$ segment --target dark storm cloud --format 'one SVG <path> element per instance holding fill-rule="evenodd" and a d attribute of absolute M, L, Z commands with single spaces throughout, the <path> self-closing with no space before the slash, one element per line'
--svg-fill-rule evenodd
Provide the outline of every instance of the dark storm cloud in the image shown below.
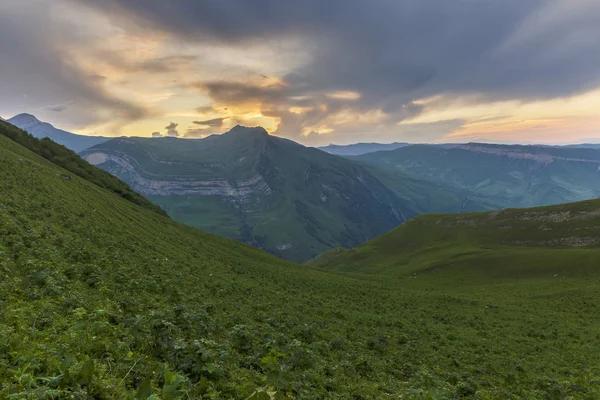
<path fill-rule="evenodd" d="M 234 43 L 259 41 L 284 35 L 297 35 L 315 41 L 311 49 L 313 61 L 286 77 L 294 91 L 333 90 L 354 90 L 364 94 L 360 102 L 392 112 L 412 99 L 445 92 L 456 93 L 485 93 L 488 99 L 534 99 L 570 95 L 600 85 L 600 41 L 594 39 L 600 36 L 600 2 L 589 0 L 502 0 L 411 1 L 367 0 L 258 0 L 202 1 L 190 0 L 166 1 L 109 0 L 103 1 L 81 0 L 152 27 L 172 32 L 189 40 Z"/>
<path fill-rule="evenodd" d="M 222 103 L 235 105 L 238 104 L 244 104 L 250 102 L 273 102 L 287 99 L 292 93 L 288 88 L 279 86 L 263 87 L 246 83 L 225 81 L 213 81 L 209 82 L 201 82 L 190 85 L 191 87 L 208 92 L 208 95 L 215 100 Z"/>
<path fill-rule="evenodd" d="M 59 115 L 73 125 L 84 125 L 115 120 L 115 127 L 156 114 L 140 96 L 118 97 L 124 94 L 114 88 L 114 70 L 122 74 L 121 84 L 139 73 L 156 75 L 181 72 L 177 89 L 193 87 L 214 102 L 197 111 L 207 118 L 226 115 L 227 107 L 242 109 L 250 103 L 258 106 L 262 115 L 280 119 L 278 134 L 291 136 L 317 129 L 346 129 L 355 122 L 349 115 L 365 116 L 360 123 L 377 131 L 395 128 L 398 122 L 422 113 L 424 106 L 416 100 L 442 94 L 435 106 L 464 95 L 482 102 L 510 99 L 526 101 L 570 96 L 600 87 L 600 0 L 226 0 L 53 0 L 4 0 L 0 2 L 0 77 L 0 106 L 3 114 L 27 111 L 58 118 L 59 114 L 47 108 L 47 104 L 70 104 Z M 95 41 L 88 41 L 84 28 L 88 16 L 98 24 Z M 160 47 L 147 48 L 135 41 L 159 37 Z M 89 46 L 88 60 L 79 60 L 78 46 Z M 251 60 L 254 48 L 261 55 L 272 53 L 274 59 Z M 97 45 L 113 34 L 117 47 Z M 341 91 L 356 93 L 354 97 L 330 96 Z M 224 47 L 224 55 L 210 53 Z M 261 74 L 266 80 L 257 85 Z M 121 40 L 128 46 L 118 47 Z M 275 73 L 281 82 L 272 79 Z M 93 68 L 101 64 L 108 68 Z"/>

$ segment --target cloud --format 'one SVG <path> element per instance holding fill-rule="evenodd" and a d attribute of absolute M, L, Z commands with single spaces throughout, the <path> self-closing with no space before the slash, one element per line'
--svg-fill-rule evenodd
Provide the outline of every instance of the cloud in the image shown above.
<path fill-rule="evenodd" d="M 56 112 L 62 112 L 68 109 L 69 107 L 65 105 L 50 105 L 52 106 L 47 106 L 43 108 L 46 110 Z"/>
<path fill-rule="evenodd" d="M 153 138 L 159 138 L 164 136 L 159 132 L 153 132 L 152 135 Z"/>
<path fill-rule="evenodd" d="M 77 62 L 79 61 L 65 53 L 66 49 L 75 48 L 81 44 L 78 40 L 92 40 L 87 30 L 65 13 L 61 17 L 61 2 L 46 2 L 38 0 L 25 4 L 17 0 L 5 0 L 0 5 L 0 52 L 3 56 L 0 65 L 0 76 L 4 77 L 0 94 L 0 109 L 9 114 L 24 112 L 31 112 L 43 119 L 65 121 L 61 126 L 66 128 L 108 123 L 116 135 L 121 125 L 144 118 L 153 113 L 145 106 L 126 100 L 107 90 L 104 84 L 104 77 L 89 71 Z M 57 15 L 58 20 L 49 22 L 49 15 Z"/>
<path fill-rule="evenodd" d="M 464 98 L 479 104 L 515 100 L 523 103 L 572 96 L 600 88 L 600 3 L 596 0 L 455 0 L 401 1 L 367 0 L 242 0 L 216 1 L 178 0 L 102 0 L 31 0 L 36 6 L 17 0 L 4 0 L 0 6 L 0 76 L 4 76 L 0 112 L 8 114 L 74 101 L 62 114 L 46 110 L 50 118 L 61 118 L 79 124 L 107 124 L 110 130 L 154 116 L 165 118 L 204 103 L 198 111 L 205 122 L 192 130 L 207 127 L 206 132 L 235 120 L 269 124 L 276 133 L 295 139 L 335 137 L 339 140 L 372 131 L 382 138 L 396 132 L 398 140 L 412 133 L 398 123 L 428 112 L 446 102 Z M 440 97 L 438 103 L 422 103 L 423 98 Z M 469 120 L 449 115 L 437 121 Z M 199 117 L 187 116 L 180 123 L 191 124 Z M 177 107 L 161 114 L 159 107 Z"/>
<path fill-rule="evenodd" d="M 194 124 L 207 127 L 207 128 L 212 127 L 219 127 L 223 125 L 223 121 L 227 118 L 215 118 L 213 119 L 197 121 L 193 121 Z"/>
<path fill-rule="evenodd" d="M 91 4 L 155 28 L 170 32 L 188 41 L 231 43 L 242 41 L 247 43 L 282 36 L 297 35 L 311 41 L 312 62 L 289 74 L 286 80 L 307 90 L 354 91 L 387 110 L 410 100 L 441 92 L 484 92 L 493 98 L 537 98 L 569 95 L 600 84 L 600 43 L 593 38 L 600 36 L 600 3 L 592 0 L 544 0 L 468 1 L 450 2 L 443 0 L 416 2 L 345 0 L 307 0 L 300 2 L 273 0 L 234 0 L 227 2 L 200 2 L 193 0 L 177 0 L 166 5 L 162 0 L 149 0 L 142 3 L 132 0 L 108 0 L 103 2 L 87 1 Z"/>
<path fill-rule="evenodd" d="M 178 124 L 171 122 L 165 129 L 167 132 L 166 136 L 171 137 L 178 137 L 179 135 L 178 130 L 176 129 L 178 126 Z"/>
<path fill-rule="evenodd" d="M 365 131 L 363 127 L 357 126 L 344 129 L 340 129 L 328 134 L 320 134 L 315 131 L 309 133 L 303 140 L 306 145 L 315 146 L 324 146 L 330 144 L 348 144 L 360 142 L 373 142 L 375 135 L 377 141 L 385 143 L 395 142 L 400 138 L 404 141 L 412 143 L 429 143 L 453 141 L 458 141 L 449 135 L 461 128 L 465 124 L 465 120 L 445 120 L 432 123 L 426 123 L 404 124 L 393 127 L 389 126 L 375 132 L 369 130 Z"/>
<path fill-rule="evenodd" d="M 234 105 L 244 104 L 250 102 L 276 102 L 284 99 L 292 93 L 288 88 L 279 86 L 272 86 L 262 87 L 258 85 L 233 81 L 221 81 L 196 82 L 189 86 L 193 88 L 207 92 L 210 97 L 219 103 Z"/>

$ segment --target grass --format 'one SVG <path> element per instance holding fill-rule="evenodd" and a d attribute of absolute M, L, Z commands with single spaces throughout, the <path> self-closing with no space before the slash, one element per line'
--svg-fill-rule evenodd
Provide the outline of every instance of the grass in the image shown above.
<path fill-rule="evenodd" d="M 442 399 L 596 399 L 600 394 L 599 325 L 595 317 L 600 305 L 597 286 L 597 250 L 495 243 L 513 239 L 509 232 L 476 224 L 491 220 L 499 226 L 517 220 L 531 240 L 551 241 L 549 231 L 532 229 L 542 223 L 512 218 L 524 212 L 510 210 L 491 219 L 489 214 L 421 217 L 359 249 L 330 254 L 326 265 L 316 268 L 288 263 L 251 247 L 189 228 L 127 200 L 76 175 L 66 180 L 63 168 L 0 136 L 0 311 L 0 398 L 192 399 L 333 398 L 375 399 L 388 398 Z M 543 223 L 562 230 L 553 237 L 572 237 L 579 228 L 590 229 L 580 237 L 590 236 L 595 219 Z M 548 216 L 572 209 L 572 214 L 594 212 L 597 202 L 565 206 L 564 211 L 549 211 Z"/>
<path fill-rule="evenodd" d="M 48 138 L 38 139 L 26 132 L 4 121 L 0 121 L 0 134 L 52 162 L 57 165 L 61 166 L 69 172 L 81 177 L 101 187 L 109 190 L 130 201 L 160 214 L 167 215 L 162 209 L 134 191 L 126 184 L 117 178 L 101 170 L 94 167 L 79 157 L 76 153 L 61 145 L 56 143 Z M 70 175 L 64 175 L 63 178 L 70 179 Z"/>

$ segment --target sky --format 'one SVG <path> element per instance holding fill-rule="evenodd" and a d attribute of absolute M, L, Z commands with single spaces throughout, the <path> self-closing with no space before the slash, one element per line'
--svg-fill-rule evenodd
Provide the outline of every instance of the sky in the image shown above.
<path fill-rule="evenodd" d="M 262 126 L 271 133 L 308 145 L 345 144 L 357 142 L 440 142 L 555 143 L 600 142 L 600 0 L 169 0 L 0 0 L 0 116 L 7 118 L 24 111 L 63 129 L 86 135 L 123 136 L 171 136 L 198 138 L 226 131 L 235 125 Z"/>

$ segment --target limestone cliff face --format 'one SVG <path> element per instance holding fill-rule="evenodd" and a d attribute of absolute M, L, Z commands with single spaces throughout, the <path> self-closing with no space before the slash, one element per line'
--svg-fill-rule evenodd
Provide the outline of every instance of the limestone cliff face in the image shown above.
<path fill-rule="evenodd" d="M 171 180 L 164 180 L 164 178 L 152 179 L 152 174 L 142 169 L 135 159 L 123 153 L 112 151 L 95 150 L 84 154 L 83 158 L 91 164 L 97 166 L 108 164 L 106 168 L 114 175 L 122 178 L 136 191 L 147 196 L 181 196 L 188 195 L 211 196 L 221 196 L 232 197 L 241 202 L 247 201 L 249 197 L 254 195 L 267 196 L 271 193 L 271 189 L 261 175 L 257 174 L 248 179 L 240 180 L 203 180 L 178 178 Z"/>
<path fill-rule="evenodd" d="M 589 159 L 577 157 L 572 157 L 560 156 L 540 151 L 535 152 L 527 151 L 526 149 L 518 150 L 508 147 L 494 147 L 486 145 L 468 144 L 452 146 L 454 148 L 478 153 L 482 153 L 503 156 L 516 159 L 525 159 L 532 160 L 540 164 L 550 164 L 556 161 L 560 161 L 579 162 L 600 164 L 600 160 L 594 159 Z"/>

